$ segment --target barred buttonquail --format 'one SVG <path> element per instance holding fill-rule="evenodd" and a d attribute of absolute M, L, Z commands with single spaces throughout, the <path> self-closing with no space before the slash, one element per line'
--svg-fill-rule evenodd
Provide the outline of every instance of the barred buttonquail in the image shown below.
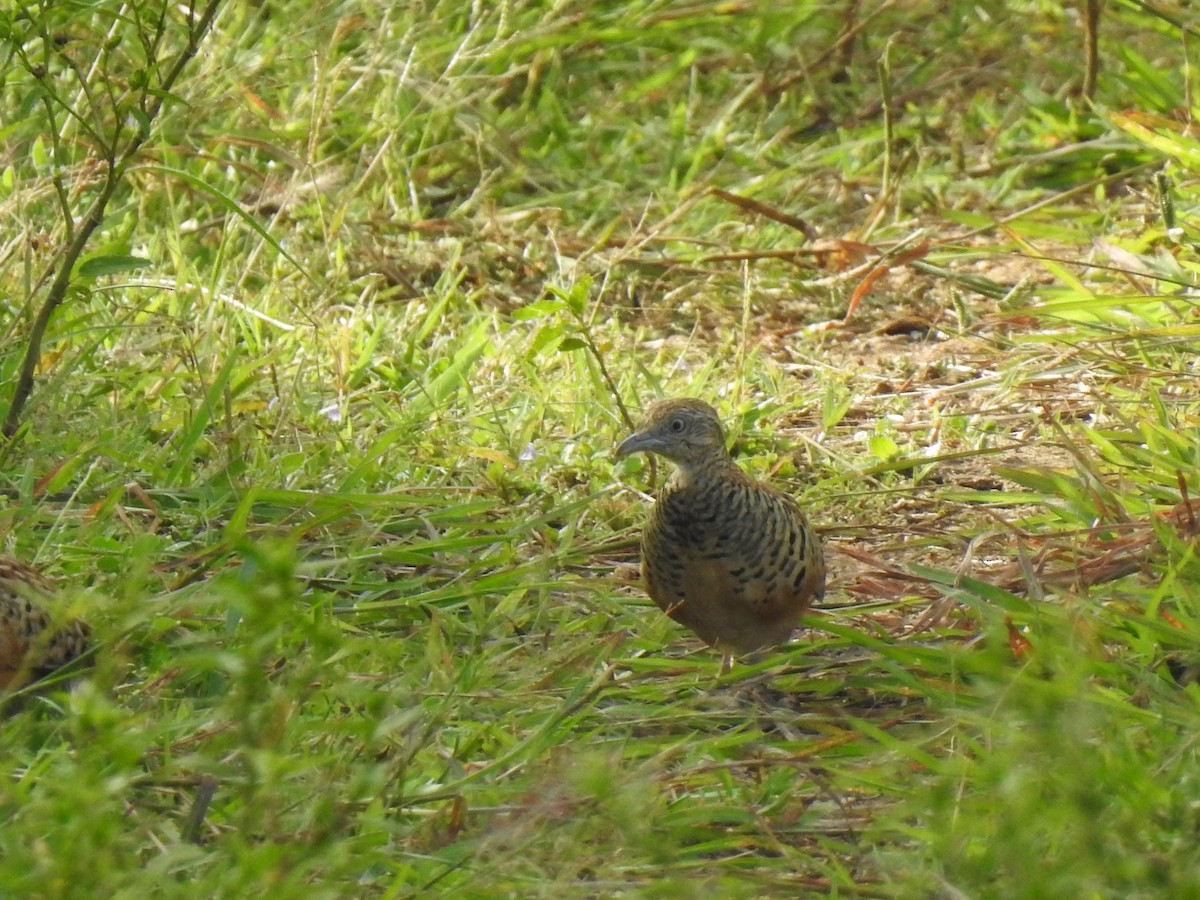
<path fill-rule="evenodd" d="M 656 453 L 677 466 L 647 517 L 642 538 L 642 576 L 648 594 L 663 611 L 724 653 L 727 668 L 731 653 L 742 654 L 779 645 L 788 639 L 812 600 L 824 594 L 825 570 L 820 542 L 797 505 L 789 496 L 744 474 L 728 453 L 719 419 L 711 406 L 696 399 L 675 399 L 657 403 L 649 410 L 645 424 L 616 448 L 617 458 L 639 452 Z"/>
<path fill-rule="evenodd" d="M 55 591 L 54 585 L 34 569 L 13 560 L 0 558 L 0 691 L 17 689 L 29 682 L 45 676 L 70 663 L 86 651 L 89 645 L 90 629 L 80 621 L 55 622 L 43 606 Z"/>

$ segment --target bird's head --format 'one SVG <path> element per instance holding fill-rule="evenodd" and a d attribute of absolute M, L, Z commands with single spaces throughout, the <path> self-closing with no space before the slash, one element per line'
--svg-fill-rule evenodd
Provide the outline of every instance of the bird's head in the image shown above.
<path fill-rule="evenodd" d="M 661 401 L 651 407 L 642 426 L 622 442 L 615 450 L 615 456 L 619 458 L 641 452 L 655 453 L 675 463 L 685 481 L 699 470 L 730 464 L 731 459 L 725 446 L 724 434 L 717 414 L 711 406 L 700 400 L 685 398 Z"/>

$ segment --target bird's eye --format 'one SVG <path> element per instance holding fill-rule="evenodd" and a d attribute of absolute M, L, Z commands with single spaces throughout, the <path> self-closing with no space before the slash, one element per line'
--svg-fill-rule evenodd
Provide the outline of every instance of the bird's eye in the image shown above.
<path fill-rule="evenodd" d="M 677 418 L 671 421 L 670 428 L 673 433 L 679 433 L 683 431 L 685 426 L 683 419 Z"/>

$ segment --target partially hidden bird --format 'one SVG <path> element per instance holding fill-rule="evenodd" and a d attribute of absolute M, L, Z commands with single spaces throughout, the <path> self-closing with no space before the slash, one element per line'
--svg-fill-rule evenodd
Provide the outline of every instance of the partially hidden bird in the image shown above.
<path fill-rule="evenodd" d="M 89 649 L 91 629 L 80 620 L 57 621 L 49 612 L 48 606 L 55 593 L 55 586 L 37 570 L 12 559 L 0 558 L 0 693 L 18 689 L 28 683 L 44 677 L 72 663 Z"/>
<path fill-rule="evenodd" d="M 813 600 L 821 598 L 825 584 L 825 565 L 820 541 L 796 502 L 784 493 L 747 475 L 734 461 L 726 447 L 724 433 L 717 412 L 704 401 L 688 398 L 659 401 L 649 409 L 644 424 L 619 444 L 614 454 L 619 458 L 641 452 L 656 454 L 672 462 L 676 468 L 647 514 L 641 541 L 641 575 L 647 593 L 661 610 L 723 653 L 723 672 L 728 670 L 732 657 L 775 647 L 787 641 Z"/>

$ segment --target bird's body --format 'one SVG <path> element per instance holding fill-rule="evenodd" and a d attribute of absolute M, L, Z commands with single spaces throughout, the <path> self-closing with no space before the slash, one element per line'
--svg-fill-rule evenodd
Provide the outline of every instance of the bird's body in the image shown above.
<path fill-rule="evenodd" d="M 34 569 L 13 560 L 0 558 L 0 691 L 17 689 L 30 681 L 43 677 L 69 664 L 86 651 L 90 641 L 90 630 L 86 624 L 76 620 L 56 622 L 46 610 L 46 604 L 54 592 L 54 585 Z"/>
<path fill-rule="evenodd" d="M 699 400 L 681 399 L 660 402 L 650 409 L 645 425 L 619 445 L 617 455 L 651 451 L 673 461 L 677 468 L 648 515 L 642 538 L 642 577 L 649 595 L 664 612 L 725 653 L 743 654 L 780 645 L 788 639 L 812 600 L 820 597 L 824 591 L 825 567 L 819 540 L 796 503 L 789 496 L 744 474 L 728 453 L 718 417 L 712 408 Z"/>

